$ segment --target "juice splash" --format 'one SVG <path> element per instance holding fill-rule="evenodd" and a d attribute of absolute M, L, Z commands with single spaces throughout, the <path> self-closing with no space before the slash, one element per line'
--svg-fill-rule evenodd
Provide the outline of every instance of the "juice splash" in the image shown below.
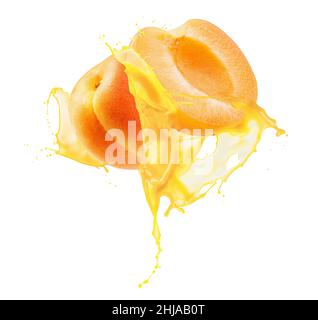
<path fill-rule="evenodd" d="M 173 209 L 180 210 L 204 196 L 211 188 L 226 181 L 233 172 L 243 165 L 255 150 L 264 130 L 268 128 L 274 128 L 279 135 L 285 132 L 277 127 L 275 120 L 268 117 L 265 111 L 256 104 L 257 92 L 256 81 L 247 61 L 233 41 L 219 29 L 206 21 L 198 20 L 191 20 L 181 27 L 170 32 L 154 28 L 147 28 L 140 31 L 133 40 L 131 45 L 120 50 L 112 50 L 112 56 L 88 72 L 78 83 L 70 95 L 60 88 L 53 89 L 50 96 L 56 98 L 59 106 L 60 126 L 56 136 L 58 148 L 57 153 L 83 163 L 97 167 L 103 167 L 110 164 L 121 168 L 138 169 L 142 179 L 145 195 L 153 216 L 153 229 L 152 233 L 157 245 L 156 265 L 150 276 L 140 286 L 147 283 L 159 267 L 159 257 L 161 250 L 161 236 L 158 221 L 158 211 L 161 198 L 165 196 L 171 201 L 166 216 Z M 205 144 L 213 138 L 215 146 L 202 155 Z M 231 161 L 236 157 L 236 162 L 231 165 Z"/>

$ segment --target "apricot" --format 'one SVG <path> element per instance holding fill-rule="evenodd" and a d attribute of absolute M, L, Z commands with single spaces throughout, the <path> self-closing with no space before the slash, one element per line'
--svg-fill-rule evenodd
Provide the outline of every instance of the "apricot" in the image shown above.
<path fill-rule="evenodd" d="M 124 67 L 112 56 L 110 56 L 85 74 L 76 84 L 71 94 L 69 110 L 75 127 L 77 135 L 81 141 L 92 154 L 99 160 L 106 164 L 105 153 L 106 148 L 113 142 L 104 140 L 107 131 L 114 128 L 122 130 L 127 138 L 127 127 L 128 121 L 135 121 L 137 130 L 140 130 L 140 124 L 138 112 L 136 108 L 134 98 L 129 92 L 127 76 L 124 71 Z M 116 165 L 125 168 L 136 168 L 135 164 Z M 125 148 L 126 160 L 128 157 L 128 152 L 126 146 L 118 144 L 118 149 Z"/>
<path fill-rule="evenodd" d="M 257 98 L 257 83 L 252 70 L 247 60 L 237 45 L 221 30 L 209 22 L 201 20 L 190 20 L 175 30 L 167 31 L 152 27 L 146 28 L 139 31 L 132 41 L 130 45 L 153 69 L 160 81 L 179 103 L 180 112 L 178 116 L 179 120 L 177 126 L 189 128 L 198 127 L 208 127 L 214 129 L 237 126 L 241 122 L 244 115 L 242 111 L 234 108 L 229 101 L 231 98 L 238 99 L 247 103 L 255 103 Z"/>

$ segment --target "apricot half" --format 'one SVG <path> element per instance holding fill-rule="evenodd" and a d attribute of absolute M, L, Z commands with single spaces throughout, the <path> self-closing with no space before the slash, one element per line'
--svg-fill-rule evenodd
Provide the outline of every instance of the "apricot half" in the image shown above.
<path fill-rule="evenodd" d="M 237 45 L 221 30 L 209 22 L 201 20 L 190 20 L 178 28 L 170 31 L 166 31 L 152 27 L 140 30 L 131 42 L 131 46 L 153 69 L 160 81 L 180 104 L 179 126 L 186 125 L 190 129 L 197 126 L 209 127 L 213 129 L 233 127 L 240 123 L 244 115 L 240 110 L 236 109 L 228 102 L 231 98 L 238 99 L 247 103 L 255 103 L 257 98 L 257 84 L 252 70 L 247 60 Z M 184 123 L 180 119 L 184 118 Z"/>
<path fill-rule="evenodd" d="M 69 110 L 78 136 L 81 141 L 94 156 L 99 160 L 107 164 L 107 159 L 105 159 L 105 151 L 113 142 L 109 141 L 105 141 L 106 132 L 114 128 L 122 130 L 128 139 L 127 128 L 128 121 L 136 121 L 136 130 L 140 130 L 140 124 L 138 112 L 136 108 L 134 98 L 129 92 L 127 76 L 124 71 L 124 67 L 112 56 L 111 56 L 90 70 L 78 81 L 73 90 L 71 96 Z M 119 143 L 116 148 L 120 149 L 123 148 L 127 159 L 128 155 L 128 151 L 125 145 Z M 137 166 L 129 163 L 116 165 L 125 168 L 134 168 Z"/>

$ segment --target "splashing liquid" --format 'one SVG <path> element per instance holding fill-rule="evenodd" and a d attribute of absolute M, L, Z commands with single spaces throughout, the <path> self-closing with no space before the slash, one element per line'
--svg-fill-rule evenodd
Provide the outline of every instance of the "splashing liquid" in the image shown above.
<path fill-rule="evenodd" d="M 150 276 L 138 286 L 141 287 L 148 282 L 159 267 L 159 258 L 161 250 L 161 236 L 158 221 L 158 211 L 161 197 L 167 197 L 171 204 L 164 215 L 168 215 L 173 208 L 182 211 L 184 207 L 196 201 L 205 195 L 211 188 L 224 183 L 232 173 L 244 164 L 254 151 L 265 129 L 272 128 L 276 130 L 278 136 L 285 132 L 278 128 L 275 121 L 266 115 L 264 110 L 255 104 L 251 105 L 234 98 L 227 98 L 227 102 L 244 113 L 244 119 L 240 125 L 233 128 L 225 127 L 214 130 L 215 147 L 202 157 L 200 153 L 204 144 L 211 136 L 198 136 L 185 133 L 179 130 L 174 130 L 166 140 L 160 140 L 159 144 L 149 145 L 149 141 L 143 141 L 147 144 L 148 153 L 158 158 L 164 144 L 169 144 L 172 139 L 182 137 L 178 151 L 174 153 L 169 153 L 167 163 L 162 164 L 157 161 L 139 165 L 138 169 L 140 173 L 146 198 L 153 216 L 153 229 L 152 233 L 157 245 L 156 264 Z M 112 50 L 112 54 L 124 67 L 128 78 L 129 90 L 135 100 L 142 128 L 150 128 L 158 133 L 163 128 L 174 128 L 181 104 L 187 103 L 195 105 L 198 100 L 207 98 L 196 96 L 188 96 L 178 99 L 170 94 L 161 83 L 152 69 L 139 54 L 129 47 L 119 50 Z M 97 167 L 103 167 L 104 163 L 95 157 L 83 144 L 78 137 L 70 116 L 69 107 L 70 95 L 60 88 L 54 88 L 49 96 L 57 100 L 59 107 L 59 129 L 56 135 L 58 149 L 56 153 L 82 163 Z M 195 155 L 188 161 L 176 162 L 174 157 L 180 157 L 185 154 L 191 154 Z M 230 167 L 229 162 L 234 156 L 238 157 L 235 164 Z"/>
<path fill-rule="evenodd" d="M 160 241 L 160 230 L 158 225 L 157 216 L 161 197 L 166 196 L 170 201 L 170 205 L 165 214 L 168 215 L 173 208 L 181 210 L 186 206 L 194 202 L 205 195 L 220 180 L 223 184 L 232 173 L 244 164 L 252 153 L 256 151 L 256 147 L 261 138 L 262 132 L 267 128 L 273 128 L 277 131 L 277 135 L 281 135 L 284 131 L 278 128 L 275 121 L 267 116 L 263 109 L 255 105 L 251 106 L 239 101 L 233 100 L 232 105 L 236 108 L 242 110 L 245 115 L 245 119 L 241 126 L 235 129 L 223 128 L 216 132 L 216 149 L 202 159 L 198 157 L 203 137 L 189 136 L 180 140 L 182 144 L 179 150 L 181 154 L 190 154 L 194 152 L 198 156 L 188 163 L 172 164 L 172 154 L 167 165 L 141 165 L 139 169 L 142 179 L 146 198 L 154 217 L 153 234 L 158 247 L 157 262 L 156 268 L 158 268 L 158 258 L 161 250 Z M 175 114 L 179 108 L 178 103 L 169 94 L 161 84 L 152 70 L 133 49 L 125 49 L 114 53 L 116 58 L 125 66 L 129 81 L 129 88 L 135 99 L 142 127 L 157 129 L 173 127 Z M 228 168 L 228 162 L 235 154 L 238 158 L 238 163 L 232 168 Z M 209 186 L 205 192 L 201 191 L 205 186 Z M 176 130 L 175 135 L 183 134 Z M 187 152 L 186 148 L 196 149 Z M 158 149 L 156 154 L 161 153 Z M 143 283 L 147 283 L 148 279 Z"/>

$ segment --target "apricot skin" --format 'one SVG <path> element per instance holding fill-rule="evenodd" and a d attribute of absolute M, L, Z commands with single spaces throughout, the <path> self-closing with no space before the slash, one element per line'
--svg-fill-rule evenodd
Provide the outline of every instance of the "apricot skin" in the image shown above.
<path fill-rule="evenodd" d="M 128 84 L 128 79 L 124 70 L 124 66 L 118 62 L 114 57 L 110 57 L 107 70 L 95 93 L 93 106 L 95 114 L 105 130 L 116 128 L 120 129 L 124 132 L 126 137 L 129 138 L 128 136 L 127 127 L 128 121 L 136 121 L 136 128 L 137 132 L 141 129 L 138 111 L 137 111 L 134 98 L 129 91 Z"/>

